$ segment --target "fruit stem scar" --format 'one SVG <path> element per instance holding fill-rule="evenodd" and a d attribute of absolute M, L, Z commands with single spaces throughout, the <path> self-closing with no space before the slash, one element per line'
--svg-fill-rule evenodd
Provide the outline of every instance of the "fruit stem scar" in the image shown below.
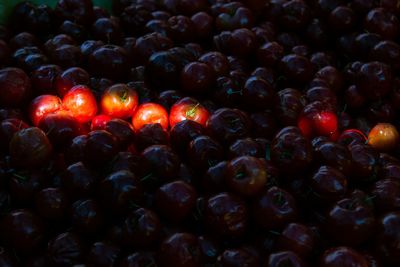
<path fill-rule="evenodd" d="M 195 114 L 197 108 L 200 104 L 198 103 L 192 107 L 188 110 L 187 110 L 185 115 L 186 115 L 187 118 L 192 118 L 196 115 Z"/>
<path fill-rule="evenodd" d="M 234 94 L 238 94 L 242 95 L 242 90 L 236 90 L 236 91 L 231 88 L 230 87 L 227 91 L 227 94 L 230 95 Z"/>
<path fill-rule="evenodd" d="M 13 173 L 12 175 L 20 180 L 25 181 L 27 181 L 28 180 L 26 176 L 23 176 L 16 173 Z"/>
<path fill-rule="evenodd" d="M 122 93 L 121 100 L 124 102 L 126 102 L 128 96 L 128 92 L 124 90 L 123 95 Z"/>
<path fill-rule="evenodd" d="M 152 171 L 151 173 L 148 174 L 140 179 L 140 181 L 144 181 L 150 179 L 153 175 Z"/>
<path fill-rule="evenodd" d="M 275 235 L 278 236 L 282 234 L 278 232 L 273 230 L 270 230 L 269 233 L 273 234 L 271 235 Z"/>

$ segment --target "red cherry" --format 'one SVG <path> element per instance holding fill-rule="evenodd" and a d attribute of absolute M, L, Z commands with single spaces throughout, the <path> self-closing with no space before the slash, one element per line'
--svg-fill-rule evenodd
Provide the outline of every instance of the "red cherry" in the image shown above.
<path fill-rule="evenodd" d="M 322 135 L 329 136 L 336 132 L 337 131 L 338 123 L 337 117 L 334 113 L 328 112 L 320 112 L 322 113 L 316 115 L 314 119 L 314 126 L 317 133 L 317 134 Z"/>
<path fill-rule="evenodd" d="M 124 84 L 116 84 L 106 89 L 106 90 L 103 94 L 100 102 L 101 108 L 101 112 L 114 118 L 118 118 L 125 119 L 131 117 L 137 107 L 138 103 L 138 95 L 135 90 L 131 88 Z"/>
<path fill-rule="evenodd" d="M 169 121 L 171 128 L 176 124 L 184 120 L 192 120 L 204 126 L 206 123 L 210 115 L 207 109 L 203 106 L 196 100 L 190 97 L 186 97 L 176 102 L 171 108 L 170 112 Z"/>
<path fill-rule="evenodd" d="M 47 114 L 52 113 L 56 111 L 61 109 L 62 105 L 61 100 L 58 96 L 50 95 L 43 95 L 36 97 L 31 103 L 29 109 L 29 115 L 32 122 L 34 126 L 38 126 L 40 122 Z"/>
<path fill-rule="evenodd" d="M 140 130 L 144 125 L 149 124 L 157 123 L 161 124 L 162 128 L 165 130 L 169 129 L 168 128 L 168 114 L 165 108 L 162 106 L 158 104 L 154 103 L 144 103 L 138 107 L 135 113 L 132 118 L 132 122 L 133 126 L 136 131 Z"/>
<path fill-rule="evenodd" d="M 101 114 L 96 116 L 92 119 L 90 129 L 91 131 L 98 130 L 105 130 L 107 122 L 111 120 L 113 118 L 107 115 Z"/>
<path fill-rule="evenodd" d="M 96 115 L 97 111 L 97 103 L 95 97 L 89 87 L 82 85 L 77 85 L 70 89 L 64 96 L 62 102 L 64 109 L 68 110 L 75 119 L 80 123 L 85 123 L 90 121 Z"/>

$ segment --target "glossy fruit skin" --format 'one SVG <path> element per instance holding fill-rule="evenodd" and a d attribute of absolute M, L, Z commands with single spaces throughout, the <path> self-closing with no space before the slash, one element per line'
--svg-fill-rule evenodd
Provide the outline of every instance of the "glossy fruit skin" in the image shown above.
<path fill-rule="evenodd" d="M 30 128 L 23 129 L 15 133 L 9 145 L 9 149 L 11 158 L 14 164 L 21 167 L 28 168 L 32 168 L 42 166 L 48 163 L 52 154 L 52 146 L 49 140 L 46 135 L 43 131 L 36 127 L 28 127 Z"/>
<path fill-rule="evenodd" d="M 38 211 L 39 215 L 43 218 L 47 220 L 55 221 L 63 219 L 65 217 L 67 210 L 69 206 L 69 201 L 67 196 L 63 190 L 59 188 L 45 188 L 36 194 L 35 201 Z"/>
<path fill-rule="evenodd" d="M 155 205 L 157 209 L 160 213 L 162 215 L 170 221 L 177 223 L 180 222 L 188 216 L 195 206 L 197 194 L 194 188 L 189 184 L 185 182 L 181 181 L 175 181 L 163 185 L 156 191 L 155 196 Z"/>
<path fill-rule="evenodd" d="M 275 101 L 274 110 L 282 126 L 292 126 L 297 125 L 298 118 L 304 107 L 306 103 L 302 94 L 299 90 L 291 88 L 287 88 L 278 92 Z"/>
<path fill-rule="evenodd" d="M 158 255 L 159 260 L 158 263 L 160 266 L 165 267 L 173 265 L 177 267 L 200 267 L 200 250 L 197 237 L 191 234 L 187 233 L 175 233 L 162 241 Z"/>
<path fill-rule="evenodd" d="M 128 69 L 129 63 L 126 50 L 120 46 L 112 45 L 105 45 L 97 49 L 91 53 L 88 59 L 88 64 L 89 68 L 94 75 L 107 78 L 116 81 L 123 80 L 128 73 L 129 67 Z"/>
<path fill-rule="evenodd" d="M 271 108 L 275 95 L 274 89 L 268 82 L 261 78 L 257 76 L 253 76 L 246 80 L 242 91 L 242 95 L 243 99 L 242 108 L 245 110 L 257 111 L 261 111 L 266 109 Z"/>
<path fill-rule="evenodd" d="M 286 191 L 275 186 L 263 192 L 257 197 L 252 209 L 254 219 L 256 224 L 265 229 L 271 230 L 274 229 L 279 229 L 283 227 L 288 223 L 293 221 L 297 218 L 298 214 L 297 205 L 292 195 Z"/>
<path fill-rule="evenodd" d="M 294 252 L 301 257 L 306 258 L 310 256 L 313 250 L 315 245 L 314 234 L 309 227 L 305 225 L 297 223 L 289 223 L 282 232 L 282 233 L 278 238 L 278 247 L 282 250 L 289 250 Z"/>
<path fill-rule="evenodd" d="M 298 126 L 304 135 L 309 138 L 318 135 L 328 136 L 333 140 L 337 139 L 338 131 L 338 119 L 334 111 L 330 109 L 331 103 L 327 104 L 319 101 L 314 101 L 305 107 L 302 114 L 299 118 L 298 122 Z"/>
<path fill-rule="evenodd" d="M 210 117 L 206 124 L 206 127 L 209 133 L 213 136 L 219 141 L 224 144 L 228 144 L 239 138 L 243 138 L 248 136 L 249 132 L 250 122 L 248 116 L 240 111 L 235 109 L 222 108 L 215 111 Z"/>
<path fill-rule="evenodd" d="M 21 252 L 25 253 L 29 253 L 32 251 L 37 250 L 44 238 L 43 234 L 43 225 L 40 219 L 34 214 L 30 211 L 22 209 L 18 210 L 15 210 L 9 213 L 2 219 L 2 223 L 3 235 L 5 235 L 6 240 L 12 244 L 14 248 Z"/>
<path fill-rule="evenodd" d="M 379 151 L 383 152 L 393 150 L 398 144 L 400 139 L 399 134 L 395 126 L 389 123 L 379 123 L 371 129 L 370 133 L 368 135 L 368 144 Z"/>
<path fill-rule="evenodd" d="M 90 129 L 91 131 L 98 130 L 104 130 L 106 129 L 106 125 L 111 119 L 112 121 L 112 117 L 103 114 L 99 114 L 94 117 L 93 118 L 91 122 Z"/>
<path fill-rule="evenodd" d="M 378 155 L 376 151 L 370 146 L 363 144 L 355 144 L 350 147 L 350 151 L 352 158 L 352 180 L 362 182 L 367 184 L 373 182 L 377 179 L 378 165 Z"/>
<path fill-rule="evenodd" d="M 57 92 L 58 93 L 60 97 L 62 97 L 73 87 L 77 85 L 88 85 L 90 81 L 90 77 L 88 72 L 85 70 L 81 68 L 77 67 L 72 67 L 65 70 L 56 77 L 55 81 L 55 85 Z"/>
<path fill-rule="evenodd" d="M 90 132 L 87 136 L 87 140 L 86 144 L 84 148 L 84 161 L 89 164 L 102 164 L 107 162 L 113 158 L 117 152 L 117 148 L 118 144 L 116 138 L 110 133 L 104 130 L 97 130 Z"/>
<path fill-rule="evenodd" d="M 32 93 L 31 84 L 29 78 L 23 70 L 16 68 L 3 68 L 0 72 L 0 104 L 4 107 L 19 107 L 24 104 L 28 101 Z"/>
<path fill-rule="evenodd" d="M 400 226 L 400 215 L 398 211 L 394 212 L 387 213 L 380 217 L 378 221 L 378 226 L 377 247 L 380 254 L 386 263 L 397 265 L 400 261 L 399 254 L 399 249 L 396 245 L 400 238 L 398 230 Z"/>
<path fill-rule="evenodd" d="M 303 84 L 309 82 L 311 79 L 314 71 L 311 63 L 308 58 L 294 54 L 290 54 L 283 57 L 279 63 L 280 67 L 282 71 L 286 77 L 294 82 L 297 82 Z"/>
<path fill-rule="evenodd" d="M 97 178 L 96 174 L 90 169 L 81 162 L 77 162 L 69 165 L 66 169 L 63 174 L 61 178 L 61 184 L 63 188 L 69 196 L 71 201 L 76 200 L 82 198 L 87 198 L 93 194 Z"/>
<path fill-rule="evenodd" d="M 204 126 L 206 123 L 210 115 L 207 109 L 196 100 L 194 98 L 186 97 L 179 100 L 174 104 L 172 106 L 170 110 L 169 119 L 169 123 L 171 128 L 181 121 L 186 120 L 192 120 Z"/>
<path fill-rule="evenodd" d="M 151 266 L 157 266 L 157 265 L 154 253 L 139 251 L 141 252 L 136 252 L 129 255 L 123 259 L 121 261 L 120 266 L 123 267 L 131 267 L 129 266 L 139 267 L 148 265 Z"/>
<path fill-rule="evenodd" d="M 86 199 L 82 200 L 78 200 L 71 204 L 71 219 L 74 230 L 83 235 L 88 236 L 94 235 L 99 232 L 102 228 L 104 223 L 104 215 L 102 210 L 98 202 L 92 199 Z"/>
<path fill-rule="evenodd" d="M 373 100 L 378 98 L 383 97 L 389 93 L 392 80 L 392 72 L 389 66 L 381 62 L 375 61 L 366 63 L 361 66 L 360 70 L 357 74 L 356 81 L 356 85 L 360 90 L 361 93 L 370 100 Z"/>
<path fill-rule="evenodd" d="M 48 134 L 47 135 L 55 150 L 59 150 L 65 148 L 71 141 L 74 138 L 80 134 L 81 129 L 79 124 L 74 117 L 73 117 L 67 112 L 60 110 L 54 113 L 46 114 L 40 121 L 38 127 Z"/>
<path fill-rule="evenodd" d="M 63 0 L 58 2 L 55 8 L 55 12 L 58 17 L 65 20 L 66 19 L 73 21 L 75 21 L 80 24 L 86 25 L 92 22 L 93 18 L 93 5 L 91 1 L 87 0 L 83 1 L 69 0 Z"/>
<path fill-rule="evenodd" d="M 234 192 L 238 194 L 243 196 L 250 197 L 258 194 L 263 188 L 267 182 L 267 174 L 263 164 L 259 159 L 254 157 L 248 156 L 242 156 L 233 159 L 228 163 L 227 178 L 227 182 L 230 189 Z"/>
<path fill-rule="evenodd" d="M 198 94 L 196 95 L 204 94 L 211 90 L 215 82 L 215 74 L 213 69 L 208 65 L 204 63 L 198 62 L 191 62 L 185 66 L 182 70 L 180 74 L 180 81 L 182 90 L 190 94 Z"/>
<path fill-rule="evenodd" d="M 366 260 L 363 256 L 353 249 L 348 247 L 334 247 L 325 251 L 320 260 L 319 266 L 324 267 L 365 267 L 369 266 Z"/>
<path fill-rule="evenodd" d="M 86 86 L 78 85 L 71 88 L 64 96 L 62 100 L 63 108 L 68 111 L 69 111 L 72 116 L 80 123 L 86 123 L 92 120 L 97 113 L 97 102 L 90 88 Z"/>
<path fill-rule="evenodd" d="M 175 178 L 179 171 L 180 165 L 180 159 L 176 153 L 169 146 L 165 145 L 153 145 L 143 150 L 141 154 L 141 160 L 143 177 L 141 178 L 143 179 L 149 175 L 157 177 L 163 180 L 166 180 Z"/>
<path fill-rule="evenodd" d="M 114 84 L 103 92 L 100 102 L 101 112 L 106 115 L 115 118 L 127 119 L 133 115 L 138 105 L 138 95 L 134 89 L 129 87 L 124 84 Z"/>
<path fill-rule="evenodd" d="M 253 267 L 260 266 L 260 260 L 258 257 L 258 255 L 254 255 L 255 253 L 249 249 L 245 248 L 238 248 L 234 249 L 227 249 L 221 253 L 221 254 L 218 258 L 217 264 L 220 264 L 221 266 L 228 267 L 233 267 L 246 266 Z"/>
<path fill-rule="evenodd" d="M 17 118 L 13 118 L 12 115 L 10 118 L 6 118 L 3 120 L 0 119 L 0 147 L 4 152 L 8 152 L 10 142 L 15 133 L 22 129 L 30 127 L 29 126 L 29 125 L 21 119 Z"/>
<path fill-rule="evenodd" d="M 285 264 L 290 264 L 290 266 L 297 267 L 305 267 L 306 265 L 300 257 L 295 253 L 291 251 L 280 251 L 282 252 L 278 252 L 270 254 L 267 261 L 265 262 L 264 266 L 267 267 L 277 267 L 281 266 Z"/>
<path fill-rule="evenodd" d="M 140 130 L 135 133 L 135 143 L 136 147 L 140 150 L 143 150 L 148 147 L 154 145 L 165 145 L 169 144 L 169 132 L 165 131 L 160 124 L 156 123 L 158 124 L 148 124 L 143 126 Z"/>
<path fill-rule="evenodd" d="M 263 149 L 262 145 L 255 140 L 251 138 L 247 138 L 243 139 L 239 139 L 235 142 L 230 145 L 228 154 L 231 159 L 242 156 L 262 157 L 266 154 L 264 153 L 263 155 Z"/>
<path fill-rule="evenodd" d="M 65 232 L 56 236 L 48 242 L 48 259 L 49 263 L 58 266 L 69 266 L 73 265 L 78 264 L 84 259 L 84 252 L 85 246 L 84 248 L 83 240 L 76 234 L 72 232 Z"/>
<path fill-rule="evenodd" d="M 348 188 L 348 182 L 345 176 L 341 172 L 334 168 L 329 166 L 321 166 L 311 177 L 308 184 L 313 191 L 314 196 L 318 201 L 320 203 L 331 203 L 338 200 L 343 197 L 344 197 L 347 192 Z"/>
<path fill-rule="evenodd" d="M 278 168 L 284 172 L 289 173 L 296 172 L 300 172 L 308 168 L 312 160 L 312 149 L 310 143 L 301 133 L 298 127 L 289 126 L 284 128 L 279 132 L 275 136 L 271 144 L 271 160 L 275 163 Z M 291 169 L 286 167 L 291 166 Z"/>
<path fill-rule="evenodd" d="M 161 225 L 160 220 L 157 214 L 153 210 L 142 208 L 141 208 L 129 213 L 123 223 L 122 230 L 123 236 L 123 244 L 127 246 L 133 247 L 139 249 L 145 249 L 149 248 L 157 241 L 160 236 L 161 232 Z"/>
<path fill-rule="evenodd" d="M 223 236 L 230 237 L 228 236 L 237 237 L 243 235 L 246 229 L 247 225 L 247 216 L 248 212 L 245 203 L 240 199 L 230 193 L 224 193 L 220 193 L 209 198 L 207 201 L 205 209 L 205 224 L 211 231 L 219 236 Z"/>
<path fill-rule="evenodd" d="M 101 181 L 97 189 L 97 193 L 101 198 L 101 204 L 105 207 L 107 207 L 109 212 L 113 214 L 126 214 L 128 208 L 131 203 L 140 203 L 142 198 L 142 191 L 141 186 L 137 177 L 131 172 L 127 170 L 120 170 L 122 171 L 117 171 L 111 174 Z"/>
<path fill-rule="evenodd" d="M 365 143 L 367 140 L 367 138 L 363 132 L 359 130 L 355 129 L 349 129 L 344 131 L 340 134 L 340 135 L 337 141 L 340 144 L 347 146 L 351 146 L 352 144 L 361 143 Z"/>
<path fill-rule="evenodd" d="M 375 183 L 372 189 L 372 194 L 375 196 L 374 203 L 377 208 L 378 212 L 388 212 L 392 211 L 397 210 L 400 203 L 400 183 L 397 179 L 393 178 L 387 178 L 380 180 Z"/>
<path fill-rule="evenodd" d="M 132 118 L 132 124 L 135 130 L 136 131 L 140 130 L 145 124 L 159 123 L 165 131 L 168 129 L 168 114 L 164 107 L 158 104 L 152 103 L 146 103 L 138 106 Z"/>
<path fill-rule="evenodd" d="M 116 264 L 117 260 L 120 256 L 121 250 L 120 248 L 114 245 L 107 242 L 95 242 L 91 247 L 87 257 L 88 258 L 87 263 L 88 265 L 95 266 L 111 266 Z"/>
<path fill-rule="evenodd" d="M 224 154 L 223 147 L 218 142 L 211 138 L 207 136 L 198 136 L 192 140 L 189 144 L 187 148 L 187 152 L 186 154 L 188 158 L 188 162 L 191 167 L 197 170 L 201 171 L 205 170 L 209 167 L 214 165 L 220 161 L 224 159 Z"/>
<path fill-rule="evenodd" d="M 330 210 L 327 216 L 326 227 L 328 234 L 332 239 L 337 241 L 341 244 L 352 246 L 356 246 L 365 242 L 374 233 L 376 224 L 374 214 L 370 207 L 362 203 L 357 203 L 357 199 L 345 198 L 336 203 Z M 336 229 L 333 232 L 332 229 Z"/>
<path fill-rule="evenodd" d="M 56 88 L 55 84 L 57 76 L 62 73 L 62 69 L 58 65 L 54 65 L 53 64 L 49 65 L 45 65 L 41 66 L 31 73 L 31 81 L 34 92 L 42 94 L 55 94 L 56 92 Z"/>
<path fill-rule="evenodd" d="M 316 158 L 321 164 L 330 166 L 340 171 L 344 174 L 347 175 L 351 173 L 351 167 L 352 161 L 350 153 L 348 149 L 344 146 L 340 144 L 328 141 L 329 142 L 323 142 L 319 145 L 315 146 L 314 151 Z"/>

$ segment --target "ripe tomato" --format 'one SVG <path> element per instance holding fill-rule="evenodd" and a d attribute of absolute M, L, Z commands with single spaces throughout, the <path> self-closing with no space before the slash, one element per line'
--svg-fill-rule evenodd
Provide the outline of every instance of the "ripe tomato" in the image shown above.
<path fill-rule="evenodd" d="M 69 111 L 72 116 L 80 123 L 85 123 L 91 121 L 94 116 L 96 115 L 97 111 L 97 103 L 95 97 L 89 87 L 82 85 L 77 85 L 72 88 L 67 92 L 63 98 L 62 103 L 65 110 Z"/>
<path fill-rule="evenodd" d="M 62 105 L 61 99 L 57 96 L 51 95 L 42 95 L 37 97 L 31 102 L 31 103 L 29 107 L 29 115 L 32 122 L 34 126 L 38 126 L 40 122 L 43 118 L 46 115 L 54 112 L 61 109 Z"/>
<path fill-rule="evenodd" d="M 399 134 L 395 126 L 389 123 L 378 123 L 377 125 L 372 128 L 368 136 L 368 144 L 370 145 L 379 151 L 389 151 L 393 149 L 398 145 L 399 139 Z"/>
<path fill-rule="evenodd" d="M 164 130 L 168 130 L 168 114 L 165 108 L 162 106 L 158 104 L 154 103 L 144 103 L 139 106 L 136 111 L 132 118 L 132 122 L 133 126 L 136 131 L 141 129 L 143 126 L 147 124 L 160 123 L 160 124 Z"/>
<path fill-rule="evenodd" d="M 116 84 L 111 86 L 105 90 L 100 101 L 101 111 L 104 114 L 109 116 L 113 118 L 118 118 L 125 119 L 131 117 L 137 107 L 138 103 L 138 95 L 135 90 L 131 88 L 124 84 Z"/>
<path fill-rule="evenodd" d="M 169 121 L 171 128 L 176 124 L 184 120 L 192 120 L 204 126 L 206 123 L 210 115 L 207 109 L 203 106 L 196 100 L 189 97 L 185 97 L 174 104 L 171 108 L 170 112 Z"/>

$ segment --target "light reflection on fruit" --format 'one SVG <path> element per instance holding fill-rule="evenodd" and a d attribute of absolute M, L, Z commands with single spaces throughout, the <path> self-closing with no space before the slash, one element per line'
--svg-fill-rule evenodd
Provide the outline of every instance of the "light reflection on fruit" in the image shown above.
<path fill-rule="evenodd" d="M 399 134 L 395 126 L 389 123 L 379 123 L 374 127 L 372 128 L 368 136 L 368 144 L 370 145 L 379 151 L 388 151 L 392 150 L 398 145 L 399 139 Z"/>
<path fill-rule="evenodd" d="M 206 123 L 210 115 L 207 109 L 196 100 L 190 97 L 186 97 L 176 102 L 171 108 L 169 117 L 169 121 L 171 128 L 176 124 L 184 120 L 192 120 L 204 126 Z"/>
<path fill-rule="evenodd" d="M 165 108 L 162 106 L 158 104 L 154 103 L 144 103 L 138 107 L 135 113 L 132 118 L 132 122 L 133 126 L 136 131 L 141 129 L 144 125 L 148 124 L 159 123 L 165 131 L 166 130 L 168 129 L 168 114 Z"/>

